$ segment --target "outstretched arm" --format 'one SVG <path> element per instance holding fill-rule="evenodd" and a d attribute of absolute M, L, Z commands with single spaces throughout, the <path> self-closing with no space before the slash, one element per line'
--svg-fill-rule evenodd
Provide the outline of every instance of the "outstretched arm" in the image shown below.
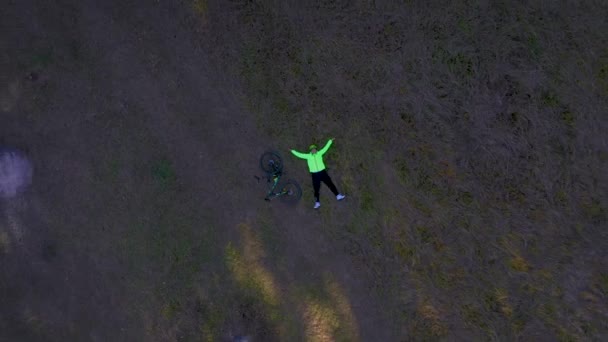
<path fill-rule="evenodd" d="M 296 151 L 292 149 L 291 152 L 293 155 L 299 158 L 303 159 L 307 159 L 308 155 L 308 154 L 301 153 Z"/>
<path fill-rule="evenodd" d="M 320 153 L 322 155 L 327 152 L 327 151 L 332 144 L 333 142 L 333 138 L 332 138 L 330 139 L 329 139 L 325 146 L 317 153 Z"/>

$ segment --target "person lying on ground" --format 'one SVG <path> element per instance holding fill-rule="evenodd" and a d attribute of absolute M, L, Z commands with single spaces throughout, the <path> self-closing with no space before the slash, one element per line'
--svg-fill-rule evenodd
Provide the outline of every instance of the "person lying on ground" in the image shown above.
<path fill-rule="evenodd" d="M 307 160 L 308 167 L 311 174 L 315 200 L 314 209 L 318 209 L 320 206 L 320 196 L 319 191 L 321 182 L 325 183 L 333 193 L 338 201 L 342 200 L 346 197 L 338 191 L 327 172 L 323 159 L 323 155 L 328 151 L 335 138 L 331 138 L 322 149 L 318 150 L 315 144 L 309 145 L 309 153 L 302 153 L 290 148 L 290 150 L 293 155 L 299 158 Z"/>

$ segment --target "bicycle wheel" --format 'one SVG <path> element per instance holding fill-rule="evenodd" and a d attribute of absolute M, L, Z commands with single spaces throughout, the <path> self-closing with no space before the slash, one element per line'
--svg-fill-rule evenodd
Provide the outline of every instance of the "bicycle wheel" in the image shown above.
<path fill-rule="evenodd" d="M 302 191 L 300 185 L 295 181 L 290 179 L 279 187 L 281 190 L 281 194 L 280 198 L 282 202 L 289 203 L 295 203 L 299 201 L 302 195 Z"/>
<path fill-rule="evenodd" d="M 264 172 L 270 174 L 275 173 L 279 173 L 282 171 L 283 165 L 281 157 L 277 153 L 273 152 L 266 152 L 261 155 L 260 161 L 260 166 Z"/>

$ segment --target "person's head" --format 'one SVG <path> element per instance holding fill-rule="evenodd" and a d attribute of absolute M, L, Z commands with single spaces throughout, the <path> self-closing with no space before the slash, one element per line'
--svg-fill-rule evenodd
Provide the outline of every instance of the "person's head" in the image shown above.
<path fill-rule="evenodd" d="M 309 146 L 309 151 L 311 154 L 315 154 L 317 151 L 317 146 L 314 144 L 313 144 Z"/>

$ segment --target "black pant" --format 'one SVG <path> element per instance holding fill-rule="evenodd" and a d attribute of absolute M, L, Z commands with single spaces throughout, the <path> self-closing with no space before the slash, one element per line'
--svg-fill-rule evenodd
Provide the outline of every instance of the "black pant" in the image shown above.
<path fill-rule="evenodd" d="M 319 197 L 320 183 L 323 182 L 327 185 L 334 194 L 334 195 L 338 195 L 339 193 L 336 187 L 329 176 L 325 169 L 321 171 L 313 173 L 311 172 L 313 185 L 315 200 L 319 203 Z"/>

